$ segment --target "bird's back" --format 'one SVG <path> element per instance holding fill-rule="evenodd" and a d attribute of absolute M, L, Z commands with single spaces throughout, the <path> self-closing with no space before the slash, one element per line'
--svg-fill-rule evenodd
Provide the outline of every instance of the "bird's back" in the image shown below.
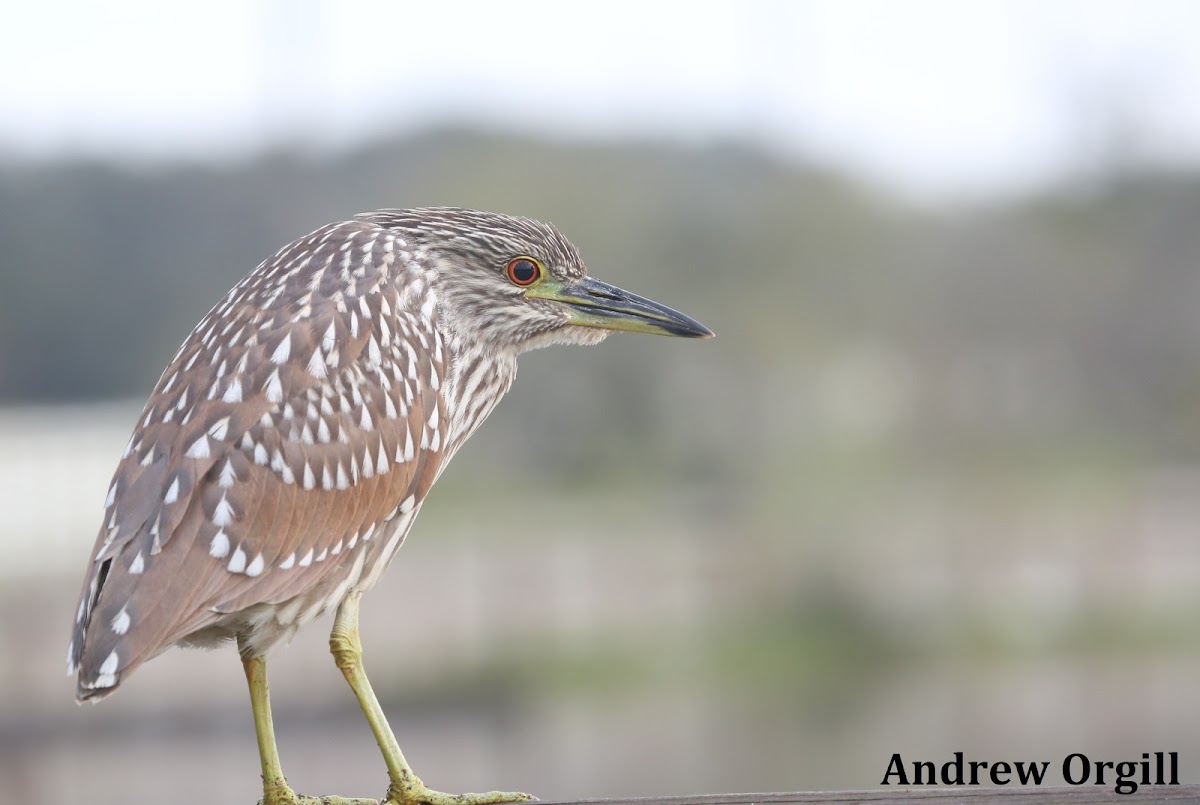
<path fill-rule="evenodd" d="M 447 393 L 451 346 L 439 329 L 431 279 L 400 233 L 369 220 L 328 225 L 280 250 L 240 282 L 192 331 L 158 382 L 118 466 L 105 505 L 103 520 L 79 602 L 68 658 L 69 669 L 77 672 L 80 699 L 103 697 L 137 666 L 176 642 L 204 643 L 240 634 L 246 651 L 260 652 L 339 601 L 348 589 L 369 587 L 390 560 L 450 451 L 466 436 L 450 427 L 454 397 Z"/>

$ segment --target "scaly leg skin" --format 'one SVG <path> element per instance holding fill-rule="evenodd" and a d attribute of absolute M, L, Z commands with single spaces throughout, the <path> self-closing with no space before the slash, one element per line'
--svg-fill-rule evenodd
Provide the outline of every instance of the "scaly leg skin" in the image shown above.
<path fill-rule="evenodd" d="M 378 805 L 375 800 L 363 799 L 346 799 L 339 797 L 314 798 L 297 795 L 288 785 L 283 774 L 274 735 L 267 680 L 265 658 L 259 657 L 243 658 L 243 664 L 249 687 L 261 763 L 264 795 L 260 805 Z"/>
<path fill-rule="evenodd" d="M 358 628 L 359 595 L 351 594 L 339 605 L 330 639 L 330 648 L 335 660 L 353 691 L 370 725 L 388 768 L 390 784 L 384 805 L 488 805 L 494 803 L 525 802 L 536 798 L 524 793 L 495 791 L 486 793 L 448 794 L 428 789 L 413 772 L 405 759 L 367 678 L 362 661 L 362 649 Z"/>

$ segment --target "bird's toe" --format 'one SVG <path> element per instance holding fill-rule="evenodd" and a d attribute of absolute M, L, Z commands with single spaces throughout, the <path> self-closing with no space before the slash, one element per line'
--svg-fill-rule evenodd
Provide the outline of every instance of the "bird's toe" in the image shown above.
<path fill-rule="evenodd" d="M 494 791 L 482 793 L 449 794 L 429 789 L 422 784 L 398 791 L 394 788 L 389 791 L 389 797 L 382 805 L 493 805 L 497 803 L 508 803 L 536 801 L 537 798 L 527 793 Z"/>

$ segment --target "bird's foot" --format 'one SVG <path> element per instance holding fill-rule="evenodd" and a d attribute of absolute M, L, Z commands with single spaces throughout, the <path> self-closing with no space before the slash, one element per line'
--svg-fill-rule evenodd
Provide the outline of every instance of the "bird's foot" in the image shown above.
<path fill-rule="evenodd" d="M 264 798 L 260 800 L 259 805 L 381 805 L 378 801 L 373 799 L 347 798 L 336 796 L 313 797 L 300 795 L 293 790 L 284 781 L 280 781 L 275 784 L 264 787 Z"/>
<path fill-rule="evenodd" d="M 419 779 L 413 777 L 400 783 L 393 783 L 389 788 L 387 799 L 380 805 L 492 805 L 496 803 L 507 803 L 533 801 L 537 798 L 527 793 L 495 791 L 480 793 L 450 794 L 432 790 L 425 786 Z"/>
<path fill-rule="evenodd" d="M 282 776 L 270 780 L 264 775 L 263 797 L 257 805 L 299 805 L 302 798 L 297 795 Z"/>

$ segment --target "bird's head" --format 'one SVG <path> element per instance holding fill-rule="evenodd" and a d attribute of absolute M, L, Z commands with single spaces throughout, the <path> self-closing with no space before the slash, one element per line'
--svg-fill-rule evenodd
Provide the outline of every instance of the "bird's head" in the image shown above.
<path fill-rule="evenodd" d="M 438 207 L 382 211 L 362 217 L 401 232 L 409 247 L 425 254 L 422 262 L 430 269 L 445 324 L 481 347 L 517 353 L 553 344 L 596 344 L 614 330 L 697 338 L 711 337 L 714 333 L 694 319 L 663 305 L 587 276 L 587 270 L 576 249 L 556 227 L 530 219 L 461 208 Z"/>

